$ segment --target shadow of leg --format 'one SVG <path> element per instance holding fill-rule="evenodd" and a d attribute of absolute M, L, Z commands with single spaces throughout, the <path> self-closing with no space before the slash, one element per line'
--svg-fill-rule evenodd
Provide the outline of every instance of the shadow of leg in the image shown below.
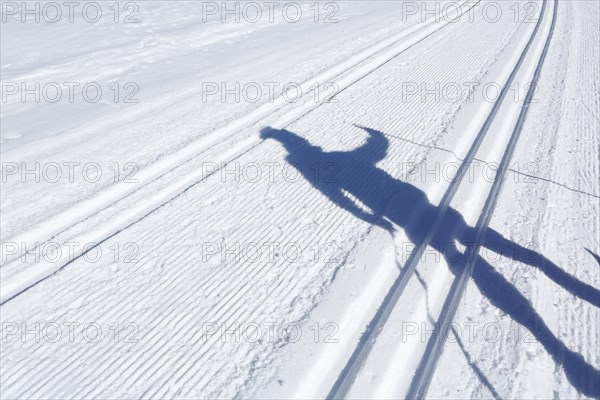
<path fill-rule="evenodd" d="M 573 295 L 588 302 L 596 307 L 600 307 L 600 291 L 593 287 L 579 280 L 565 271 L 542 255 L 534 251 L 521 246 L 518 244 L 510 241 L 494 230 L 488 229 L 484 235 L 483 244 L 486 248 L 496 252 L 501 255 L 537 268 L 549 278 Z"/>
<path fill-rule="evenodd" d="M 478 256 L 473 272 L 472 278 L 483 295 L 487 297 L 493 305 L 497 307 L 508 315 L 515 321 L 529 330 L 555 361 L 563 366 L 566 375 L 571 384 L 580 392 L 587 396 L 600 398 L 600 372 L 585 361 L 581 355 L 570 350 L 558 339 L 546 325 L 527 299 L 510 283 L 489 264 Z"/>

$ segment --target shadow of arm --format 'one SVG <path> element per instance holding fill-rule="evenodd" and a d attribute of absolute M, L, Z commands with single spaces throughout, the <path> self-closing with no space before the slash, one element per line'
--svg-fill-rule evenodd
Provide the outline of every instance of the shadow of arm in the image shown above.
<path fill-rule="evenodd" d="M 331 201 L 341 208 L 349 212 L 356 217 L 364 221 L 375 225 L 392 232 L 393 228 L 390 222 L 386 220 L 380 215 L 369 213 L 362 209 L 353 201 L 344 194 L 338 186 L 324 185 L 318 189 Z"/>

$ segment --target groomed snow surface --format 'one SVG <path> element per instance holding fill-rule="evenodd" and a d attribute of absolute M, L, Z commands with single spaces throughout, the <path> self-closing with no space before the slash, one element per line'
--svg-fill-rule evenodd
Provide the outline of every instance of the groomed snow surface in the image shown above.
<path fill-rule="evenodd" d="M 600 397 L 600 4 L 597 0 L 315 1 L 1 1 L 1 154 L 2 158 L 0 304 L 1 333 L 0 399 L 163 399 L 290 398 L 575 399 Z"/>

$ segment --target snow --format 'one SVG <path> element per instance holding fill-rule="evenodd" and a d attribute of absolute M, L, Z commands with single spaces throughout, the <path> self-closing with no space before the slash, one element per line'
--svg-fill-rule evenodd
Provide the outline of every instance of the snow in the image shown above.
<path fill-rule="evenodd" d="M 223 1 L 81 2 L 71 19 L 63 2 L 2 2 L 1 44 L 2 124 L 0 315 L 1 324 L 0 398 L 413 398 L 600 398 L 600 222 L 600 66 L 600 7 L 596 1 L 443 1 L 227 2 L 237 13 L 221 19 Z M 48 101 L 58 86 L 63 91 L 60 101 Z M 64 12 L 57 22 L 50 21 L 55 6 Z M 89 101 L 97 86 L 103 91 L 98 101 Z M 35 11 L 23 15 L 23 3 Z"/>

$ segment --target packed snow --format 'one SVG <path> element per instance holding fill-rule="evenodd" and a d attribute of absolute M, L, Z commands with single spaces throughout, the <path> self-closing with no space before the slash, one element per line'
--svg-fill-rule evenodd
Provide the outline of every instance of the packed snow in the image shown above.
<path fill-rule="evenodd" d="M 404 0 L 216 1 L 194 0 L 0 1 L 1 146 L 0 389 L 1 399 L 339 399 L 600 399 L 600 3 L 595 0 Z"/>

